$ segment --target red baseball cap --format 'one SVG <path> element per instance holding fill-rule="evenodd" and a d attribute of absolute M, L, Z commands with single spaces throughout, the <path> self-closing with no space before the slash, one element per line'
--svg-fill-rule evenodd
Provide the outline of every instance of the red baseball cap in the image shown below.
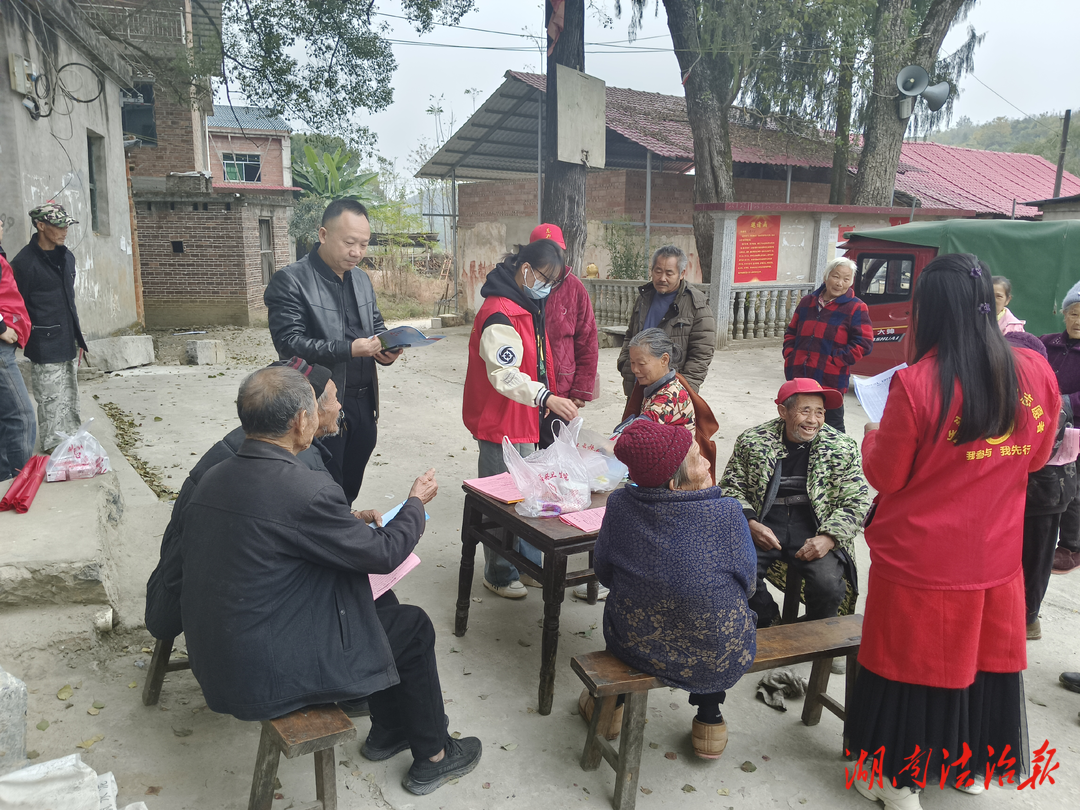
<path fill-rule="evenodd" d="M 815 380 L 808 378 L 796 378 L 785 383 L 779 388 L 776 404 L 781 404 L 793 395 L 802 394 L 819 394 L 823 396 L 826 409 L 836 409 L 843 406 L 844 398 L 843 394 L 836 389 L 824 388 Z"/>
<path fill-rule="evenodd" d="M 547 223 L 543 223 L 534 228 L 530 236 L 530 243 L 543 239 L 549 239 L 555 242 L 561 249 L 566 250 L 565 240 L 561 228 L 556 225 Z"/>

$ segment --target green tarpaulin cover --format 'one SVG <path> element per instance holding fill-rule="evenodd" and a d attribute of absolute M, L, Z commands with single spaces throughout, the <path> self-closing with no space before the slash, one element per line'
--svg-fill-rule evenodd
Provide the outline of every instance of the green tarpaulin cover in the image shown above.
<path fill-rule="evenodd" d="M 937 247 L 940 255 L 951 253 L 973 253 L 988 265 L 994 274 L 1008 277 L 1013 286 L 1013 298 L 1009 308 L 1017 317 L 1027 321 L 1025 331 L 1038 335 L 1064 331 L 1060 305 L 1067 291 L 1080 280 L 1080 220 L 1037 222 L 1009 220 L 947 220 L 910 223 L 884 229 L 851 232 L 847 235 L 855 247 L 861 238 Z"/>

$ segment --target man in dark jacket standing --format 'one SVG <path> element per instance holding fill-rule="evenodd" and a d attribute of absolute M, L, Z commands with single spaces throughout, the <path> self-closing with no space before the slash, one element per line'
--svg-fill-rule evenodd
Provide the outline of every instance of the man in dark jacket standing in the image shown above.
<path fill-rule="evenodd" d="M 273 274 L 264 294 L 274 346 L 283 360 L 296 355 L 310 364 L 319 364 L 331 368 L 345 415 L 344 431 L 327 443 L 344 484 L 346 499 L 351 503 L 360 491 L 366 466 L 377 442 L 378 390 L 376 363 L 389 366 L 402 352 L 386 352 L 376 335 L 386 330 L 369 276 L 356 266 L 364 257 L 372 234 L 366 208 L 352 199 L 336 200 L 326 208 L 318 234 L 320 242 L 307 256 Z"/>
<path fill-rule="evenodd" d="M 689 257 L 680 249 L 672 244 L 657 248 L 653 255 L 650 270 L 651 282 L 639 288 L 639 296 L 632 311 L 617 366 L 624 379 L 624 392 L 629 398 L 636 381 L 630 367 L 629 354 L 630 340 L 645 328 L 659 328 L 665 332 L 679 349 L 681 358 L 678 370 L 697 393 L 707 374 L 716 346 L 715 317 L 704 294 L 684 280 Z"/>
<path fill-rule="evenodd" d="M 435 632 L 429 617 L 416 605 L 375 603 L 368 574 L 389 574 L 411 554 L 425 528 L 425 506 L 438 492 L 433 469 L 416 479 L 401 510 L 385 527 L 371 528 L 352 514 L 340 487 L 323 474 L 308 469 L 295 456 L 309 446 L 320 423 L 313 388 L 298 370 L 273 366 L 250 374 L 240 387 L 236 408 L 246 437 L 236 456 L 206 471 L 184 514 L 182 618 L 192 667 L 210 708 L 246 720 L 267 720 L 309 705 L 368 696 L 373 726 L 360 751 L 369 759 L 382 761 L 410 747 L 415 760 L 402 782 L 408 791 L 423 795 L 474 769 L 483 749 L 478 739 L 449 737 L 434 650 Z"/>
<path fill-rule="evenodd" d="M 34 395 L 38 403 L 38 432 L 44 452 L 50 453 L 61 440 L 57 431 L 73 436 L 81 422 L 76 364 L 79 349 L 86 350 L 75 302 L 74 285 L 76 272 L 74 255 L 64 246 L 69 226 L 77 223 L 59 203 L 49 202 L 28 212 L 36 231 L 29 243 L 11 262 L 17 284 L 33 326 L 23 354 L 31 361 L 31 379 Z"/>

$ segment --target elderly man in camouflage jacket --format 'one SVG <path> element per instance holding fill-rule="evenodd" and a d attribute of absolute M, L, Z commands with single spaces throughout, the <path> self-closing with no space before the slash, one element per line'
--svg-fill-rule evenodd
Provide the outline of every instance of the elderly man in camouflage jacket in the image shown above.
<path fill-rule="evenodd" d="M 845 594 L 844 572 L 852 569 L 852 543 L 870 507 L 868 485 L 862 471 L 858 443 L 824 423 L 825 410 L 843 398 L 840 393 L 805 377 L 784 383 L 777 398 L 779 418 L 747 430 L 739 436 L 720 483 L 724 494 L 740 500 L 757 550 L 757 589 L 749 605 L 758 614 L 758 627 L 767 627 L 779 618 L 779 609 L 764 584 L 764 574 L 776 559 L 784 561 L 803 576 L 807 619 L 834 617 Z"/>

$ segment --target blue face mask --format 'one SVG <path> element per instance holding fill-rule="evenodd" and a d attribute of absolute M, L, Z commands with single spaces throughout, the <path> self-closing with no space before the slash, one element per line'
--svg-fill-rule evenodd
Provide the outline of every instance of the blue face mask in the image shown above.
<path fill-rule="evenodd" d="M 532 286 L 522 287 L 529 297 L 539 300 L 547 297 L 552 290 L 554 285 L 550 282 L 545 280 L 537 274 Z"/>

